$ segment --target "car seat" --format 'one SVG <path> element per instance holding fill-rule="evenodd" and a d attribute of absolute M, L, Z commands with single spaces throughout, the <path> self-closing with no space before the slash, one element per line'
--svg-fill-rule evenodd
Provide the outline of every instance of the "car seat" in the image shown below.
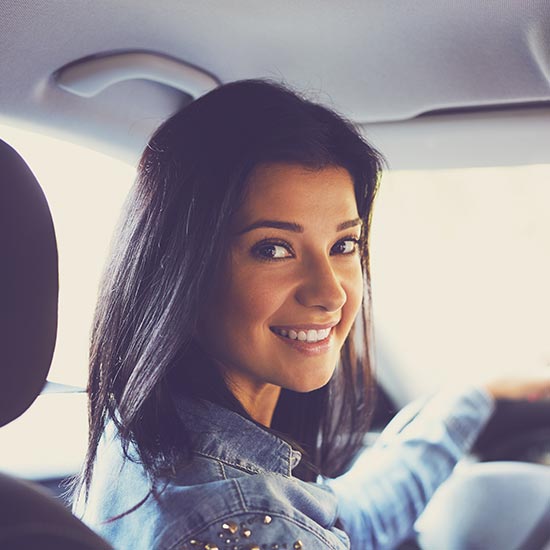
<path fill-rule="evenodd" d="M 45 383 L 53 354 L 57 329 L 58 272 L 57 249 L 54 228 L 47 201 L 36 179 L 21 157 L 8 145 L 0 139 L 0 400 L 0 426 L 4 426 L 25 412 L 40 393 Z M 33 484 L 0 473 L 0 550 L 106 550 L 112 548 L 44 490 Z"/>

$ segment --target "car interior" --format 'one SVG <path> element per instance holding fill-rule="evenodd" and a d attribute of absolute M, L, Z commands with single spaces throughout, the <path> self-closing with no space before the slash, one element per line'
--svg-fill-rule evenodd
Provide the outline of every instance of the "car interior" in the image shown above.
<path fill-rule="evenodd" d="M 78 343 L 81 360 L 64 360 L 59 349 L 71 344 L 64 327 L 76 323 L 80 288 L 69 300 L 64 293 L 73 283 L 63 270 L 68 260 L 100 268 L 105 260 L 81 243 L 65 251 L 60 211 L 71 212 L 77 225 L 90 217 L 90 234 L 113 230 L 103 216 L 109 202 L 115 216 L 127 190 L 114 171 L 101 174 L 106 193 L 93 205 L 84 199 L 96 186 L 81 183 L 88 168 L 73 161 L 72 152 L 44 157 L 44 164 L 61 164 L 73 175 L 60 185 L 60 199 L 49 195 L 26 144 L 32 135 L 90 149 L 134 169 L 151 133 L 175 111 L 221 84 L 251 77 L 278 80 L 339 111 L 355 124 L 387 160 L 374 222 L 372 264 L 377 346 L 377 403 L 367 446 L 402 408 L 444 384 L 525 367 L 543 355 L 550 359 L 550 223 L 550 4 L 547 0 L 415 3 L 283 1 L 275 3 L 171 0 L 148 3 L 141 0 L 57 2 L 0 0 L 0 214 L 1 294 L 0 339 L 0 548 L 110 548 L 71 513 L 62 495 L 64 481 L 77 472 L 86 443 L 85 344 Z M 438 492 L 417 524 L 415 537 L 401 544 L 400 550 L 451 548 L 432 534 L 444 499 L 452 501 L 465 547 L 528 550 L 550 549 L 550 402 L 501 402 L 462 468 Z M 478 522 L 495 524 L 491 541 L 468 540 Z M 519 475 L 526 464 L 538 468 L 532 478 Z M 471 503 L 482 486 L 484 499 Z"/>

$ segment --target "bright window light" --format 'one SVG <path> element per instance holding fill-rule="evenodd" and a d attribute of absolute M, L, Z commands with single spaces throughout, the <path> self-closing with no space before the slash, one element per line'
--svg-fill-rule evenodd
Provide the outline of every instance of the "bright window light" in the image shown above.
<path fill-rule="evenodd" d="M 1 138 L 14 147 L 25 160 L 37 178 L 48 200 L 55 226 L 59 253 L 59 278 L 60 284 L 58 334 L 49 380 L 85 387 L 87 379 L 89 334 L 96 300 L 98 284 L 105 262 L 113 230 L 119 215 L 122 204 L 135 176 L 135 169 L 120 161 L 79 146 L 42 135 L 0 125 Z"/>
<path fill-rule="evenodd" d="M 48 379 L 60 383 L 84 387 L 87 381 L 89 336 L 99 281 L 105 262 L 112 234 L 124 200 L 135 176 L 135 169 L 115 159 L 69 143 L 9 127 L 0 127 L 1 138 L 14 147 L 25 160 L 40 182 L 49 203 L 55 225 L 59 255 L 59 280 L 60 284 L 58 334 L 53 361 Z M 74 473 L 79 469 L 85 453 L 87 436 L 86 400 L 85 393 L 73 394 L 48 394 L 40 396 L 26 413 L 0 430 L 0 469 L 5 472 L 31 479 L 61 478 Z"/>
<path fill-rule="evenodd" d="M 372 264 L 375 323 L 380 359 L 379 376 L 400 404 L 451 381 L 474 381 L 482 377 L 512 372 L 517 373 L 543 364 L 545 358 L 550 359 L 550 189 L 550 165 L 465 169 L 445 171 L 388 172 L 383 178 L 373 224 Z"/>

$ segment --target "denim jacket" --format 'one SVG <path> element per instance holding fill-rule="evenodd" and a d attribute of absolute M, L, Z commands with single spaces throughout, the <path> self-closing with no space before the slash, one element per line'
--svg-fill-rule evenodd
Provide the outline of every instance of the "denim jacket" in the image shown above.
<path fill-rule="evenodd" d="M 179 414 L 184 424 L 197 438 L 191 462 L 161 484 L 163 489 L 157 499 L 150 494 L 148 478 L 138 460 L 124 460 L 117 436 L 109 429 L 104 436 L 98 454 L 87 504 L 77 503 L 75 513 L 119 550 L 273 550 L 345 550 L 391 549 L 410 534 L 414 523 L 435 490 L 451 473 L 456 463 L 469 448 L 493 410 L 493 400 L 481 389 L 471 389 L 438 393 L 422 406 L 415 404 L 403 410 L 381 435 L 375 445 L 362 453 L 348 472 L 337 479 L 306 483 L 292 476 L 292 471 L 301 459 L 300 453 L 279 438 L 237 414 L 212 403 L 179 401 Z M 144 499 L 143 504 L 119 519 L 107 520 L 129 510 Z"/>

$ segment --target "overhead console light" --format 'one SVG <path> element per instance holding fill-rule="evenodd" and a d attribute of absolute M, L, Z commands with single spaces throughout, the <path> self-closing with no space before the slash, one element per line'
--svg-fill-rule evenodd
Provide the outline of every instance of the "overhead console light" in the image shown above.
<path fill-rule="evenodd" d="M 155 53 L 139 51 L 125 51 L 83 58 L 64 66 L 55 73 L 54 78 L 59 87 L 69 92 L 82 97 L 93 97 L 109 87 L 127 80 L 142 79 L 165 85 L 183 92 L 195 99 L 220 85 L 220 81 L 206 72 L 179 60 Z"/>

